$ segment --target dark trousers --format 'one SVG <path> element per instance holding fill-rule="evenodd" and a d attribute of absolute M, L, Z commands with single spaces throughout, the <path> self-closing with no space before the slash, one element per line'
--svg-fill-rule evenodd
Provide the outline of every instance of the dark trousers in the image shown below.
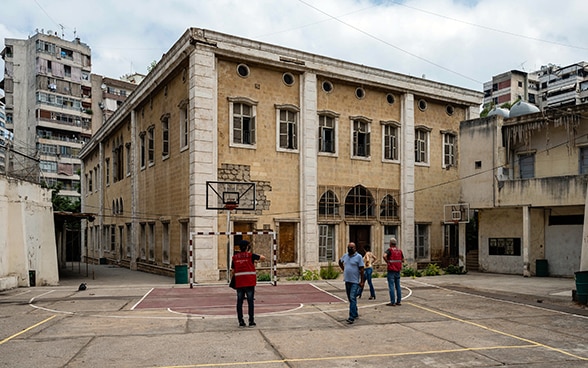
<path fill-rule="evenodd" d="M 239 322 L 244 321 L 243 316 L 243 302 L 246 296 L 247 299 L 248 307 L 249 322 L 254 322 L 254 298 L 255 286 L 239 288 L 237 290 L 237 306 L 236 304 L 237 314 Z"/>

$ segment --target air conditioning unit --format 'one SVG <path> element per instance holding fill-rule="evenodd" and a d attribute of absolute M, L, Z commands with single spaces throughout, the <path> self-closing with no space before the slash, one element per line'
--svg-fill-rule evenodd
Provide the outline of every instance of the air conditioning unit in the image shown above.
<path fill-rule="evenodd" d="M 501 181 L 510 180 L 510 168 L 500 167 L 497 169 L 497 180 Z"/>

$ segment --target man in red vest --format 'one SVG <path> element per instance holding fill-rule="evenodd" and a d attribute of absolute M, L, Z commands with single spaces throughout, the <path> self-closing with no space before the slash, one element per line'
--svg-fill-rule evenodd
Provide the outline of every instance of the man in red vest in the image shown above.
<path fill-rule="evenodd" d="M 400 306 L 402 298 L 401 294 L 400 277 L 400 273 L 404 260 L 403 252 L 397 248 L 397 242 L 395 238 L 390 239 L 390 247 L 385 253 L 383 257 L 387 264 L 387 278 L 390 301 L 387 305 L 390 306 Z"/>
<path fill-rule="evenodd" d="M 256 254 L 249 252 L 249 242 L 243 239 L 239 244 L 240 252 L 236 253 L 232 258 L 231 272 L 235 279 L 235 287 L 237 291 L 237 304 L 236 306 L 239 324 L 240 328 L 246 326 L 243 316 L 243 302 L 246 296 L 248 304 L 249 326 L 255 326 L 254 315 L 254 296 L 256 281 L 257 280 L 255 264 L 256 261 L 265 261 L 265 256 Z"/>

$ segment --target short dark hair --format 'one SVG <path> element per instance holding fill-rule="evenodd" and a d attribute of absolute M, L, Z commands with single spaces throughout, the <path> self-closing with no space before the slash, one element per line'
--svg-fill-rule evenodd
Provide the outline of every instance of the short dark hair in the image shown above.
<path fill-rule="evenodd" d="M 239 243 L 240 250 L 243 251 L 247 250 L 248 247 L 250 243 L 248 242 L 250 241 L 245 240 L 241 240 Z"/>

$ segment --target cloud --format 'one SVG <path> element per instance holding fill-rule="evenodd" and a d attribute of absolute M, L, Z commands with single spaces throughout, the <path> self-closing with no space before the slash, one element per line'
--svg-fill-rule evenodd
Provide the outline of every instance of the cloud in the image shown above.
<path fill-rule="evenodd" d="M 50 29 L 70 40 L 77 36 L 92 49 L 92 68 L 94 73 L 116 78 L 132 72 L 145 73 L 152 60 L 159 60 L 189 27 L 203 28 L 401 73 L 477 90 L 494 75 L 513 69 L 535 70 L 548 63 L 567 65 L 583 60 L 588 48 L 584 34 L 584 1 L 568 0 L 564 7 L 549 0 L 538 0 L 531 2 L 513 2 L 509 0 L 407 0 L 403 1 L 333 0 L 214 0 L 131 1 L 91 0 L 82 2 L 70 0 L 7 0 L 0 21 L 0 38 L 27 38 L 38 29 Z"/>

